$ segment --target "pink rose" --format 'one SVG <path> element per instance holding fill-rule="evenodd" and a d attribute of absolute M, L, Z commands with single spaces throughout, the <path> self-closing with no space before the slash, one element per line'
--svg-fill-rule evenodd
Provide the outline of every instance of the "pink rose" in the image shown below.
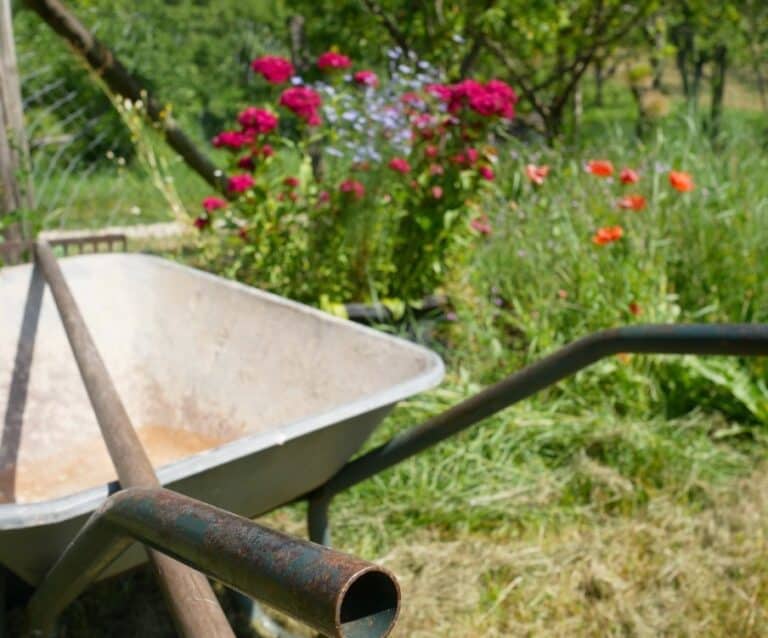
<path fill-rule="evenodd" d="M 210 196 L 202 199 L 202 205 L 204 209 L 207 213 L 211 213 L 216 210 L 226 208 L 227 204 L 227 201 L 219 197 L 214 196 Z"/>
<path fill-rule="evenodd" d="M 317 65 L 320 70 L 331 70 L 348 68 L 351 64 L 350 58 L 344 55 L 332 51 L 328 51 L 320 55 L 317 60 Z"/>
<path fill-rule="evenodd" d="M 241 193 L 246 191 L 254 185 L 254 178 L 249 174 L 237 174 L 239 175 L 234 175 L 229 178 L 227 186 L 229 191 L 236 193 Z"/>
<path fill-rule="evenodd" d="M 406 159 L 398 157 L 392 158 L 388 164 L 388 166 L 392 169 L 403 174 L 409 173 L 411 169 L 410 165 Z"/>
<path fill-rule="evenodd" d="M 290 79 L 294 72 L 294 68 L 290 61 L 284 58 L 277 56 L 271 56 L 267 55 L 254 60 L 251 64 L 252 69 L 263 76 L 270 84 L 280 84 L 285 82 Z"/>
<path fill-rule="evenodd" d="M 370 70 L 362 70 L 354 73 L 353 78 L 354 82 L 360 85 L 366 86 L 370 87 L 375 88 L 379 86 L 379 79 L 376 73 Z"/>
<path fill-rule="evenodd" d="M 248 107 L 239 114 L 238 121 L 245 130 L 252 131 L 257 134 L 267 134 L 276 128 L 278 123 L 278 117 L 266 110 L 255 107 Z"/>
<path fill-rule="evenodd" d="M 351 194 L 357 199 L 362 199 L 365 194 L 365 188 L 363 184 L 358 181 L 351 179 L 343 181 L 340 185 L 340 191 L 344 193 Z"/>

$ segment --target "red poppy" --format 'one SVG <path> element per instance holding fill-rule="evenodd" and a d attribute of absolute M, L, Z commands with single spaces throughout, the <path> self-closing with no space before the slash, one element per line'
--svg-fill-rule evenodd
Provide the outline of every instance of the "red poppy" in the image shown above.
<path fill-rule="evenodd" d="M 689 192 L 695 189 L 694 182 L 692 177 L 689 173 L 681 171 L 670 171 L 669 176 L 669 182 L 671 186 L 680 192 Z"/>
<path fill-rule="evenodd" d="M 624 184 L 634 184 L 638 182 L 640 178 L 639 174 L 635 170 L 628 168 L 623 168 L 620 173 L 620 181 Z"/>
<path fill-rule="evenodd" d="M 598 177 L 603 177 L 603 178 L 612 176 L 614 172 L 613 164 L 607 160 L 589 160 L 586 165 L 586 171 Z"/>
<path fill-rule="evenodd" d="M 605 227 L 599 228 L 592 238 L 593 243 L 597 245 L 605 245 L 619 240 L 623 235 L 623 230 L 621 226 L 611 226 L 609 227 Z"/>
<path fill-rule="evenodd" d="M 538 185 L 542 185 L 549 172 L 549 168 L 547 165 L 537 166 L 533 164 L 528 164 L 525 168 L 526 175 L 531 182 Z"/>
<path fill-rule="evenodd" d="M 283 184 L 289 187 L 296 188 L 299 184 L 299 179 L 295 177 L 291 176 L 288 177 L 287 177 L 283 180 Z"/>
<path fill-rule="evenodd" d="M 624 209 L 636 211 L 642 211 L 646 206 L 646 199 L 643 195 L 637 194 L 632 194 L 621 197 L 618 201 L 618 207 Z"/>

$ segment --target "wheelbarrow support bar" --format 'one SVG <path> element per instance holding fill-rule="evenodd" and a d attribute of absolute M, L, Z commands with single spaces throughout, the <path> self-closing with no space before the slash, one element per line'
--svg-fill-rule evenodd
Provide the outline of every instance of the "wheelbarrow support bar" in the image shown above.
<path fill-rule="evenodd" d="M 38 635 L 48 630 L 57 614 L 83 590 L 91 580 L 132 542 L 137 540 L 175 558 L 248 595 L 257 598 L 305 623 L 326 636 L 358 638 L 384 637 L 389 633 L 398 613 L 399 587 L 390 573 L 366 561 L 261 526 L 247 519 L 162 488 L 131 488 L 112 495 L 92 516 L 48 574 L 29 602 L 29 616 Z"/>
<path fill-rule="evenodd" d="M 587 367 L 603 358 L 620 353 L 722 355 L 747 356 L 768 355 L 768 326 L 752 324 L 690 324 L 686 325 L 638 325 L 601 331 L 575 341 L 541 360 L 515 373 L 423 423 L 401 434 L 348 464 L 324 485 L 310 495 L 309 526 L 311 539 L 328 544 L 328 506 L 334 495 L 432 446 L 482 420 Z"/>

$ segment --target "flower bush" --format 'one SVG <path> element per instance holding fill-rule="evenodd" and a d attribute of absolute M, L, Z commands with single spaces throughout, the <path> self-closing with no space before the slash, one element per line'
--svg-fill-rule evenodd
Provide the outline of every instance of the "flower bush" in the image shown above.
<path fill-rule="evenodd" d="M 218 198 L 207 198 L 195 226 L 203 232 L 206 258 L 217 268 L 241 280 L 307 302 L 382 299 L 416 300 L 438 288 L 476 242 L 492 232 L 490 219 L 482 208 L 486 197 L 494 192 L 496 149 L 489 142 L 494 126 L 514 117 L 516 94 L 505 82 L 466 80 L 453 84 L 440 84 L 428 64 L 401 65 L 386 84 L 371 69 L 353 70 L 350 58 L 331 50 L 317 58 L 314 82 L 293 75 L 292 63 L 276 56 L 264 56 L 253 61 L 250 68 L 272 87 L 272 103 L 245 107 L 237 117 L 238 128 L 220 132 L 211 143 L 229 154 L 227 205 Z"/>

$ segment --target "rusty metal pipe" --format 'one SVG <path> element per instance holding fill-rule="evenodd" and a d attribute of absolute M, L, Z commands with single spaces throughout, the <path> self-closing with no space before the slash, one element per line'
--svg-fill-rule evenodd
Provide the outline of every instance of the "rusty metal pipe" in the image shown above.
<path fill-rule="evenodd" d="M 136 433 L 57 261 L 47 242 L 38 240 L 35 245 L 35 256 L 52 293 L 102 434 L 122 487 L 159 487 L 159 482 L 149 459 Z M 177 630 L 184 638 L 236 638 L 207 580 L 203 575 L 180 564 L 169 557 L 149 550 L 149 557 L 154 567 Z"/>
<path fill-rule="evenodd" d="M 149 489 L 131 488 L 113 495 L 94 513 L 36 591 L 29 605 L 29 615 L 35 631 L 45 631 L 58 613 L 106 566 L 135 539 L 200 570 L 225 584 L 288 614 L 327 636 L 342 638 L 378 638 L 388 635 L 398 615 L 399 589 L 393 576 L 387 571 L 363 560 L 264 527 L 247 519 L 162 488 Z"/>

